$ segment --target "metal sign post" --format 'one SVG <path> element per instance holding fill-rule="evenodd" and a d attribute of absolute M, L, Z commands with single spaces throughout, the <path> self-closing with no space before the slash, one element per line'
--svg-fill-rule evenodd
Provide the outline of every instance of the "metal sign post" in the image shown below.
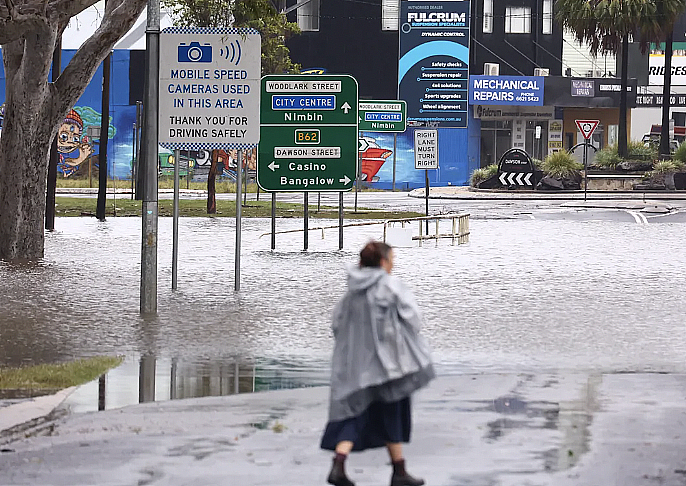
<path fill-rule="evenodd" d="M 174 183 L 173 216 L 173 240 L 172 263 L 172 289 L 177 290 L 178 251 L 178 233 L 179 211 L 179 190 L 180 152 L 177 148 L 174 152 Z"/>
<path fill-rule="evenodd" d="M 590 138 L 599 124 L 599 120 L 575 120 L 576 125 L 585 140 L 583 156 L 584 174 L 584 201 L 588 200 L 587 199 L 588 171 L 588 147 Z"/>
<path fill-rule="evenodd" d="M 157 249 L 158 227 L 158 176 L 157 172 L 158 158 L 158 107 L 160 56 L 160 0 L 149 0 L 147 9 L 146 52 L 145 66 L 146 70 L 145 89 L 145 106 L 143 131 L 142 156 L 143 166 L 140 170 L 143 183 L 140 190 L 142 202 L 141 206 L 142 234 L 141 263 L 140 314 L 152 314 L 157 312 Z"/>
<path fill-rule="evenodd" d="M 356 178 L 355 189 L 354 212 L 357 213 L 358 207 L 358 193 L 360 189 L 361 167 L 361 153 L 358 149 L 356 167 Z M 358 132 L 358 140 L 362 138 L 361 133 L 362 132 Z"/>
<path fill-rule="evenodd" d="M 343 210 L 343 192 L 340 192 L 339 195 L 339 250 L 343 250 L 343 221 L 344 217 Z"/>
<path fill-rule="evenodd" d="M 271 249 L 274 250 L 275 248 L 276 240 L 275 236 L 276 232 L 276 192 L 272 192 L 271 215 Z"/>
<path fill-rule="evenodd" d="M 584 201 L 588 200 L 587 199 L 588 172 L 587 174 L 588 168 L 588 143 L 584 143 L 583 161 L 584 169 Z"/>
<path fill-rule="evenodd" d="M 241 244 L 241 225 L 242 221 L 241 219 L 242 215 L 241 192 L 242 188 L 241 175 L 242 171 L 240 170 L 242 162 L 242 150 L 237 150 L 237 161 L 238 165 L 236 173 L 237 180 L 236 185 L 236 231 L 235 254 L 235 291 L 240 291 L 240 266 Z"/>
<path fill-rule="evenodd" d="M 238 165 L 236 169 L 236 252 L 235 291 L 240 289 L 241 192 L 242 188 L 242 150 L 254 148 L 260 140 L 259 86 L 261 71 L 261 41 L 259 32 L 253 29 L 176 27 L 170 27 L 163 30 L 160 51 L 159 136 L 159 144 L 163 147 L 174 150 L 216 150 L 238 149 Z M 177 157 L 175 173 L 180 162 Z"/>
<path fill-rule="evenodd" d="M 309 236 L 308 224 L 309 222 L 309 209 L 308 192 L 304 192 L 303 210 L 304 238 L 304 251 L 308 250 Z"/>

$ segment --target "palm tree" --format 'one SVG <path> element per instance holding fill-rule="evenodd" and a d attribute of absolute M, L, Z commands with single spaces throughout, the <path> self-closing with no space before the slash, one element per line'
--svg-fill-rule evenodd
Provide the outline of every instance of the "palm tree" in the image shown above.
<path fill-rule="evenodd" d="M 672 33 L 674 21 L 684 9 L 686 0 L 556 0 L 556 20 L 565 28 L 571 29 L 578 41 L 587 43 L 592 55 L 611 53 L 616 54 L 621 52 L 622 58 L 618 152 L 621 157 L 626 157 L 628 140 L 627 127 L 628 46 L 630 36 L 639 42 L 643 52 L 647 51 L 650 42 L 659 42 Z M 667 102 L 667 114 L 669 111 L 669 92 L 664 97 Z M 671 76 L 670 72 L 666 70 L 665 76 Z"/>
<path fill-rule="evenodd" d="M 671 65 L 673 50 L 673 34 L 674 24 L 677 19 L 686 9 L 686 0 L 656 0 L 657 8 L 657 16 L 652 19 L 645 19 L 642 25 L 643 29 L 640 34 L 643 38 L 652 40 L 654 42 L 665 41 L 664 59 L 665 65 L 663 88 L 662 123 L 659 153 L 663 156 L 668 156 L 670 153 L 669 126 L 671 75 Z"/>

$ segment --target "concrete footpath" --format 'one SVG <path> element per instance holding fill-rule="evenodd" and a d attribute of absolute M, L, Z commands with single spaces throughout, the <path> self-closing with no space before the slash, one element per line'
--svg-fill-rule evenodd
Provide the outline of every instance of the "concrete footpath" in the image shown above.
<path fill-rule="evenodd" d="M 569 200 L 577 201 L 610 200 L 686 200 L 686 191 L 654 191 L 650 192 L 636 191 L 596 191 L 570 190 L 563 191 L 497 190 L 474 189 L 467 186 L 442 186 L 429 188 L 429 199 L 493 200 L 558 200 L 562 201 Z M 417 188 L 408 193 L 409 197 L 425 198 L 425 188 Z"/>
<path fill-rule="evenodd" d="M 686 375 L 660 374 L 481 374 L 440 377 L 414 399 L 414 437 L 405 450 L 409 470 L 434 486 L 579 486 L 686 485 Z M 4 445 L 0 457 L 0 485 L 186 485 L 287 486 L 324 485 L 332 454 L 317 447 L 326 418 L 328 388 L 303 389 L 151 403 L 103 412 L 69 415 L 56 420 L 43 436 L 22 437 Z M 390 467 L 383 449 L 354 454 L 349 460 L 348 473 L 358 486 L 389 485 Z"/>

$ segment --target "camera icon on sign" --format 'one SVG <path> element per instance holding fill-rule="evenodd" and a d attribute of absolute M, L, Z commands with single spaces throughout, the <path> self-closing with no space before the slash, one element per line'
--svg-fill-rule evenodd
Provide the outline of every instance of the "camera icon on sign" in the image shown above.
<path fill-rule="evenodd" d="M 212 48 L 211 44 L 202 45 L 198 42 L 191 42 L 190 44 L 180 43 L 178 47 L 178 62 L 193 62 L 208 63 L 212 62 Z"/>

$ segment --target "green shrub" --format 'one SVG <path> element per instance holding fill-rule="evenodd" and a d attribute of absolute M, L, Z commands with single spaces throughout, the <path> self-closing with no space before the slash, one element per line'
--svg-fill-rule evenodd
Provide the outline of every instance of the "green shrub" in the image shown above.
<path fill-rule="evenodd" d="M 673 160 L 661 160 L 654 163 L 653 170 L 646 173 L 646 177 L 651 177 L 668 173 L 680 172 L 686 169 L 686 165 L 683 161 Z"/>
<path fill-rule="evenodd" d="M 548 155 L 545 159 L 542 166 L 542 170 L 551 177 L 562 178 L 566 178 L 578 175 L 579 171 L 583 169 L 583 165 L 579 163 L 567 152 L 562 150 Z"/>
<path fill-rule="evenodd" d="M 480 182 L 484 181 L 497 174 L 498 166 L 497 164 L 492 164 L 486 167 L 477 169 L 472 172 L 470 179 L 470 185 L 475 188 Z"/>
<path fill-rule="evenodd" d="M 681 143 L 678 147 L 673 156 L 673 160 L 681 161 L 686 163 L 686 143 Z"/>
<path fill-rule="evenodd" d="M 647 147 L 643 142 L 633 141 L 628 143 L 628 155 L 627 159 L 636 160 L 643 160 L 652 161 L 656 159 L 658 155 L 657 149 L 654 145 L 650 144 Z"/>
<path fill-rule="evenodd" d="M 596 153 L 594 163 L 595 166 L 607 169 L 615 169 L 622 160 L 619 156 L 618 153 L 617 145 L 612 145 L 604 148 Z"/>

